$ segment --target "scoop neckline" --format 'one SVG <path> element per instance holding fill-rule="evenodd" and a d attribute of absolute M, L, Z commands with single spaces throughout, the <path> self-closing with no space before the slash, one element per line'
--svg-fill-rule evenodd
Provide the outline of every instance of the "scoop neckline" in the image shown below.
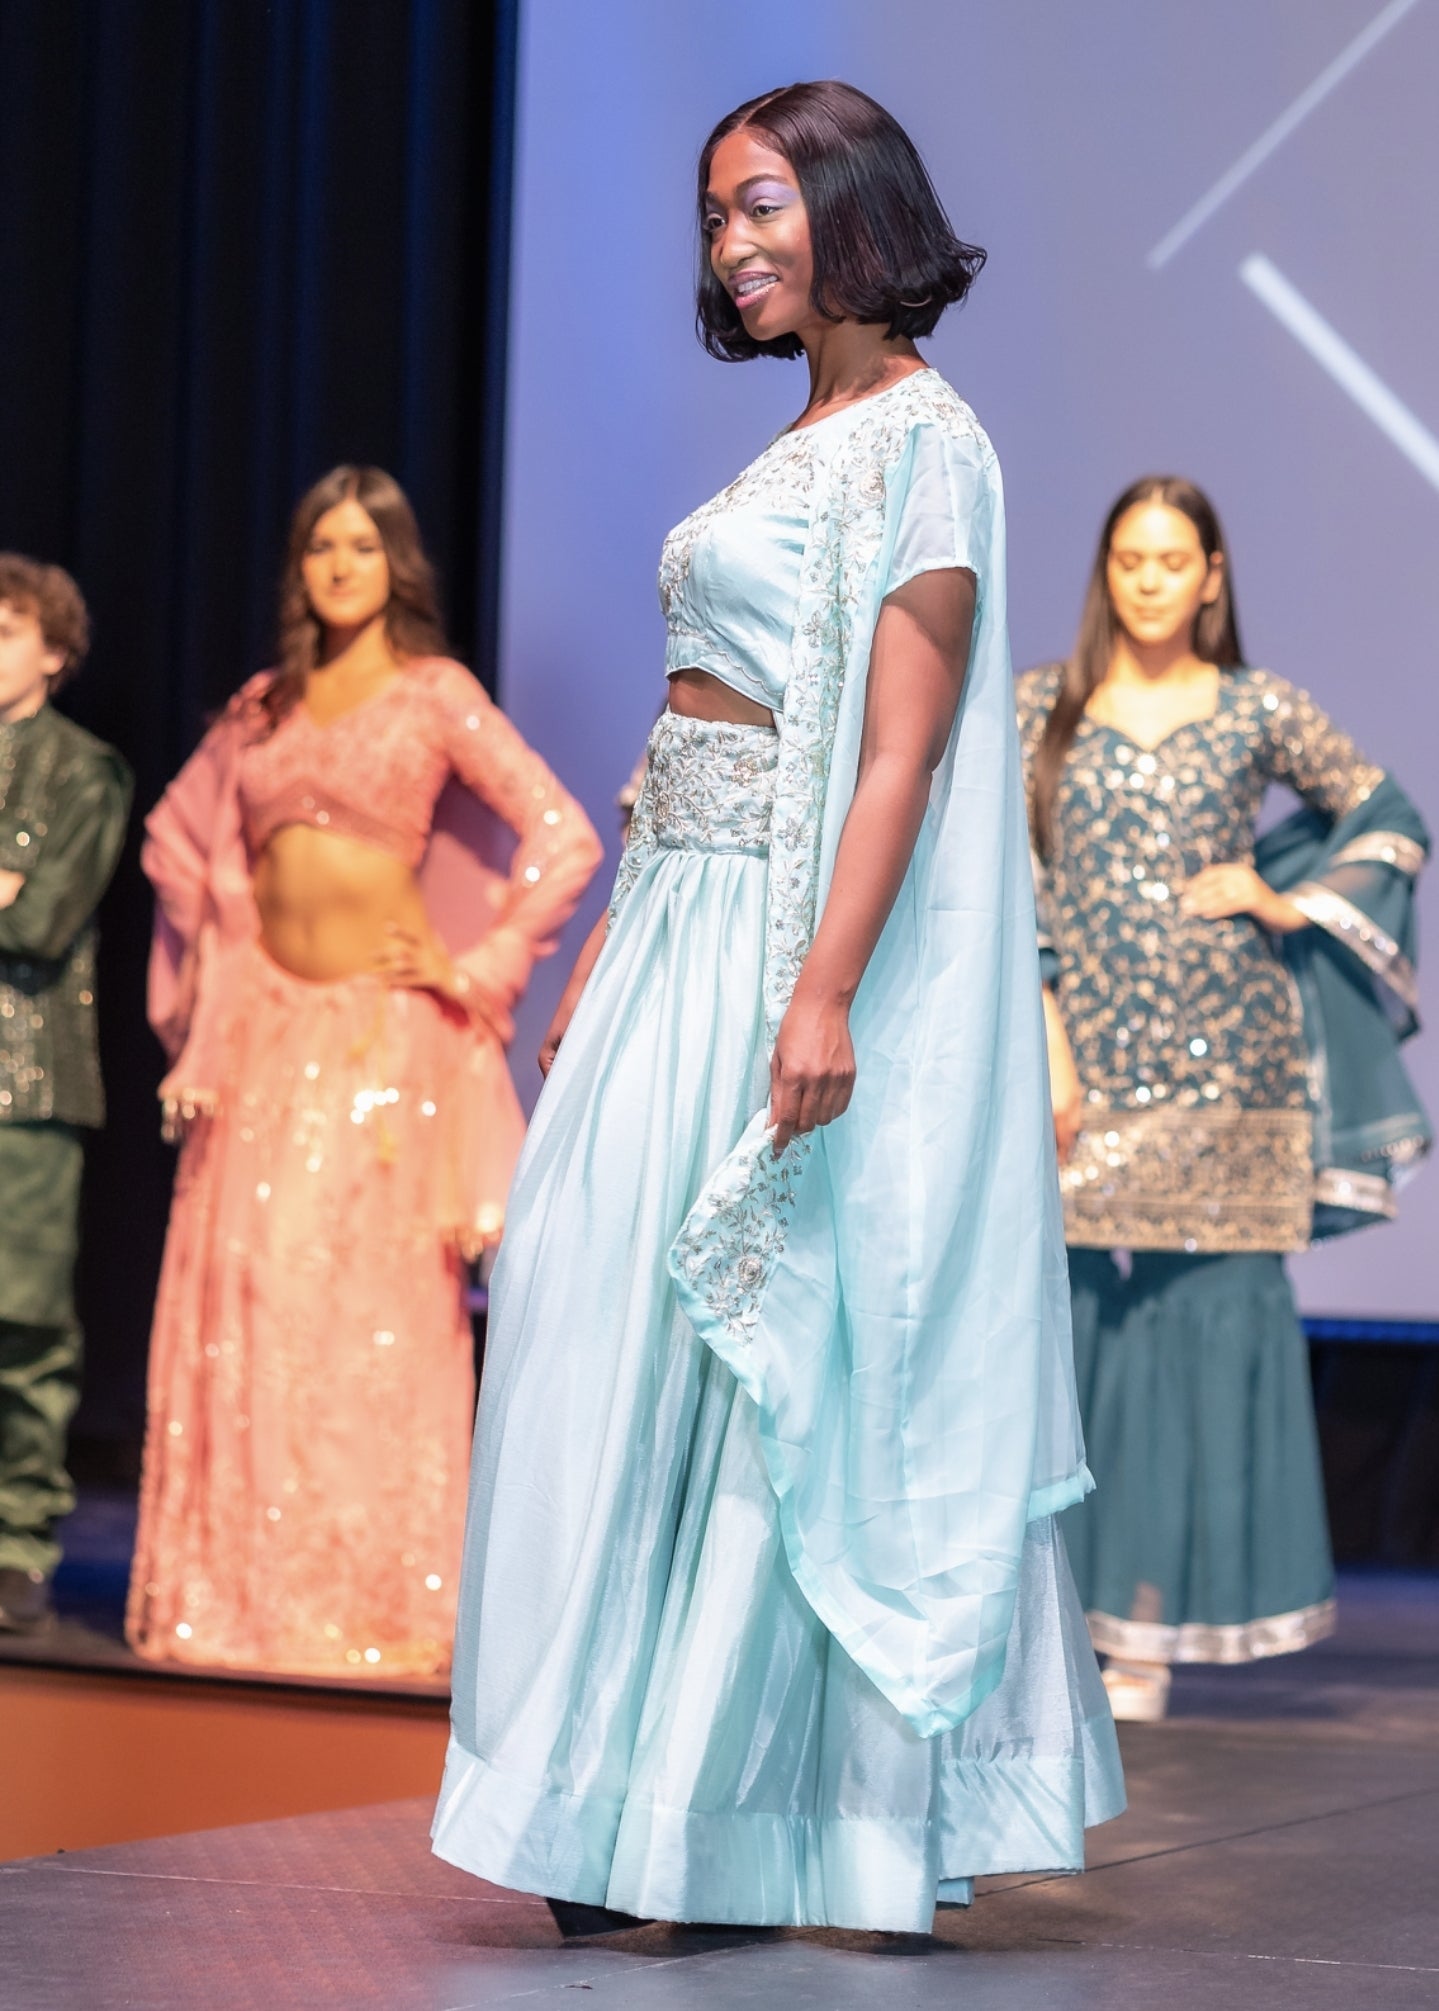
<path fill-rule="evenodd" d="M 1226 689 L 1226 672 L 1224 666 L 1216 666 L 1219 673 L 1213 704 L 1206 712 L 1181 721 L 1169 729 L 1156 741 L 1148 742 L 1109 721 L 1091 714 L 1087 708 L 1080 715 L 1081 723 L 1107 733 L 1138 750 L 1142 754 L 1156 754 L 1178 736 L 1193 728 L 1212 724 L 1225 711 Z"/>
<path fill-rule="evenodd" d="M 324 732 L 359 714 L 366 712 L 386 699 L 405 678 L 408 670 L 408 666 L 401 668 L 379 689 L 357 703 L 325 720 L 318 719 L 311 711 L 302 694 L 299 706 L 309 724 L 317 731 Z"/>
<path fill-rule="evenodd" d="M 805 425 L 795 423 L 783 429 L 776 437 L 778 441 L 811 432 L 836 420 L 841 419 L 881 399 L 889 396 L 921 376 L 938 374 L 934 365 L 922 365 L 918 370 L 909 373 L 878 391 L 856 400 Z"/>

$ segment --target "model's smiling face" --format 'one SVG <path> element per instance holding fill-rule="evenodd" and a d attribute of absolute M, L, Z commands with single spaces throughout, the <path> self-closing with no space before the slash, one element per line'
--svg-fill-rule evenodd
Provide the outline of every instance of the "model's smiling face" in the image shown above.
<path fill-rule="evenodd" d="M 812 306 L 813 258 L 807 211 L 790 163 L 766 139 L 746 128 L 725 138 L 714 151 L 702 211 L 702 224 L 712 270 L 735 304 L 747 335 L 761 343 L 798 333 L 818 319 Z"/>
<path fill-rule="evenodd" d="M 383 540 L 370 514 L 351 497 L 326 511 L 316 523 L 302 562 L 302 575 L 312 610 L 327 628 L 357 629 L 385 611 L 390 597 L 390 571 Z"/>
<path fill-rule="evenodd" d="M 1220 591 L 1222 560 L 1207 558 L 1194 523 L 1182 512 L 1157 501 L 1137 503 L 1118 520 L 1111 539 L 1107 565 L 1107 583 L 1115 616 L 1134 643 L 1158 647 L 1190 636 L 1201 607 L 1213 603 Z"/>

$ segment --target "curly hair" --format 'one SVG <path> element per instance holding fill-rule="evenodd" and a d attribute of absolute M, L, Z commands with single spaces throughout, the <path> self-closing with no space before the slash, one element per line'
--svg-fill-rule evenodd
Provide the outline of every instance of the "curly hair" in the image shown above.
<path fill-rule="evenodd" d="M 38 620 L 47 648 L 63 653 L 64 665 L 51 679 L 50 690 L 58 690 L 79 668 L 90 648 L 90 621 L 86 603 L 73 577 L 62 568 L 13 552 L 0 552 L 0 600 L 19 612 L 32 615 Z"/>

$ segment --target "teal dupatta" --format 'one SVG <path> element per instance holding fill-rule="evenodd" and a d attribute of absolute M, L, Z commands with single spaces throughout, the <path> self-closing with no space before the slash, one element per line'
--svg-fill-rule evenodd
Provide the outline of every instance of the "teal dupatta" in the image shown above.
<path fill-rule="evenodd" d="M 1312 1234 L 1317 1242 L 1396 1214 L 1395 1191 L 1431 1147 L 1432 1129 L 1402 1062 L 1400 1047 L 1418 1027 L 1418 994 L 1415 967 L 1415 882 L 1430 842 L 1416 809 L 1387 775 L 1361 804 L 1331 824 L 1311 808 L 1301 809 L 1259 839 L 1255 865 L 1262 877 L 1300 908 L 1312 926 L 1280 939 L 1302 1003 L 1314 1108 L 1315 1201 Z"/>
<path fill-rule="evenodd" d="M 765 1108 L 708 1180 L 671 1251 L 670 1270 L 687 1317 L 754 1400 L 793 1577 L 822 1622 L 917 1731 L 929 1736 L 955 1727 L 1001 1680 L 1026 1524 L 1075 1502 L 1089 1489 L 1074 1391 L 1067 1277 L 1047 1078 L 1029 853 L 1005 620 L 1003 503 L 997 461 L 970 411 L 944 381 L 925 371 L 860 413 L 816 479 L 779 743 L 768 873 L 765 1009 L 772 1043 L 815 931 L 857 775 L 870 647 L 882 600 L 904 582 L 893 560 L 916 454 L 942 451 L 953 506 L 949 563 L 974 572 L 979 600 L 961 707 L 907 876 L 851 1013 L 859 1076 L 850 1110 L 837 1122 L 774 1155 Z M 623 900 L 653 842 L 642 796 L 615 899 Z"/>

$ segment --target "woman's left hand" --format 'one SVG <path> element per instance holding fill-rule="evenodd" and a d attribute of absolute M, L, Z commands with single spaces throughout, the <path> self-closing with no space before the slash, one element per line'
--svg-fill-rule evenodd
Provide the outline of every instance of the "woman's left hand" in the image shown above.
<path fill-rule="evenodd" d="M 375 954 L 374 970 L 389 987 L 430 990 L 449 1000 L 458 1001 L 461 995 L 456 969 L 444 947 L 433 935 L 421 933 L 392 921 L 386 925 L 386 942 Z"/>
<path fill-rule="evenodd" d="M 806 1134 L 842 1115 L 851 1100 L 856 1071 L 847 1006 L 834 1001 L 812 1002 L 798 988 L 782 1021 L 772 1059 L 770 1121 L 775 1128 L 774 1149 L 776 1156 L 785 1150 L 794 1136 Z"/>
<path fill-rule="evenodd" d="M 1265 882 L 1251 866 L 1238 864 L 1217 864 L 1204 868 L 1187 883 L 1180 897 L 1181 911 L 1211 920 L 1247 913 L 1273 934 L 1288 934 L 1306 926 L 1307 919 L 1299 909 Z"/>

